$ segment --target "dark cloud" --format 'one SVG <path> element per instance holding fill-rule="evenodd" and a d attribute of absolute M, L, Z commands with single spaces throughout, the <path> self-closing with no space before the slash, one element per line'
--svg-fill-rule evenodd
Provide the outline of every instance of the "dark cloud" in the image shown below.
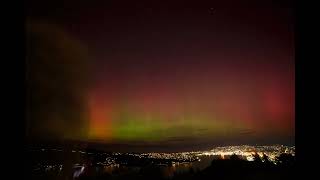
<path fill-rule="evenodd" d="M 27 102 L 26 110 L 27 112 L 27 136 L 39 138 L 66 138 L 85 137 L 86 131 L 86 116 L 85 97 L 88 74 L 88 64 L 87 59 L 88 55 L 84 46 L 61 29 L 57 25 L 41 22 L 28 21 L 26 29 L 27 43 L 26 66 Z"/>

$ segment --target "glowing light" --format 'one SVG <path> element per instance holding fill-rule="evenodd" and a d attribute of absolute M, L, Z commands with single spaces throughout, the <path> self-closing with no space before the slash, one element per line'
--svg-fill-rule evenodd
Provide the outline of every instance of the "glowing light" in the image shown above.
<path fill-rule="evenodd" d="M 83 165 L 80 170 L 76 170 L 73 175 L 73 178 L 76 178 L 80 176 L 84 171 L 85 167 Z"/>

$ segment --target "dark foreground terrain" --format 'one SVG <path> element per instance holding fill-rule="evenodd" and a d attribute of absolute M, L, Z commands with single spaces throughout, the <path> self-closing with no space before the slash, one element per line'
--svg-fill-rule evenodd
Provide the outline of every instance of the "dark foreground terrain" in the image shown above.
<path fill-rule="evenodd" d="M 227 159 L 215 159 L 205 168 L 200 169 L 192 165 L 192 162 L 186 162 L 174 163 L 163 160 L 132 158 L 125 156 L 118 157 L 115 162 L 109 154 L 106 162 L 105 157 L 99 159 L 100 156 L 89 156 L 86 154 L 74 156 L 75 153 L 47 154 L 44 157 L 43 153 L 34 153 L 29 155 L 29 162 L 28 171 L 31 179 L 40 180 L 70 180 L 74 179 L 83 180 L 147 180 L 151 179 L 156 180 L 170 179 L 174 180 L 209 179 L 242 179 L 246 180 L 257 179 L 261 180 L 282 179 L 290 179 L 295 177 L 295 157 L 290 154 L 282 154 L 272 163 L 265 154 L 262 158 L 257 155 L 254 157 L 254 161 L 249 161 L 242 159 L 235 155 L 233 155 Z M 40 165 L 39 161 L 45 159 L 46 164 Z M 182 165 L 184 170 L 180 171 Z"/>

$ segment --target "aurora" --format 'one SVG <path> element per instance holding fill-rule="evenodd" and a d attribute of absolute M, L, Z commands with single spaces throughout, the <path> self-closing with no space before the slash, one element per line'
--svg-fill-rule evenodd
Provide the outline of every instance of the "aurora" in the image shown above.
<path fill-rule="evenodd" d="M 291 8 L 284 9 L 267 5 L 263 8 L 254 3 L 250 7 L 237 0 L 232 8 L 228 3 L 206 4 L 195 6 L 156 6 L 148 8 L 128 3 L 124 5 L 114 1 L 92 3 L 92 8 L 88 8 L 82 3 L 72 3 L 67 1 L 59 13 L 47 6 L 48 16 L 34 6 L 28 11 L 27 32 L 27 135 L 31 138 L 43 138 L 65 140 L 79 140 L 87 142 L 101 142 L 105 144 L 124 143 L 160 144 L 164 147 L 168 144 L 181 143 L 182 146 L 210 146 L 222 142 L 226 144 L 239 143 L 253 144 L 262 142 L 275 143 L 294 143 L 295 129 L 295 73 L 293 15 Z M 214 13 L 209 10 L 214 6 Z"/>

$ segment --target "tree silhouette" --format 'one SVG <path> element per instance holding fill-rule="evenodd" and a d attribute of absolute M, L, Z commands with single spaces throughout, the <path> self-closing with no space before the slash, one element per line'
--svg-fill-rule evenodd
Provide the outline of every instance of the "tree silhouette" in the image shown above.
<path fill-rule="evenodd" d="M 295 158 L 293 155 L 285 153 L 281 154 L 276 158 L 277 165 L 278 164 L 286 166 L 290 166 L 294 164 Z"/>
<path fill-rule="evenodd" d="M 254 153 L 253 158 L 254 156 L 254 162 L 258 163 L 262 163 L 262 161 L 260 157 L 257 153 Z"/>
<path fill-rule="evenodd" d="M 230 157 L 230 160 L 237 161 L 241 159 L 236 155 L 236 154 L 232 154 Z"/>

